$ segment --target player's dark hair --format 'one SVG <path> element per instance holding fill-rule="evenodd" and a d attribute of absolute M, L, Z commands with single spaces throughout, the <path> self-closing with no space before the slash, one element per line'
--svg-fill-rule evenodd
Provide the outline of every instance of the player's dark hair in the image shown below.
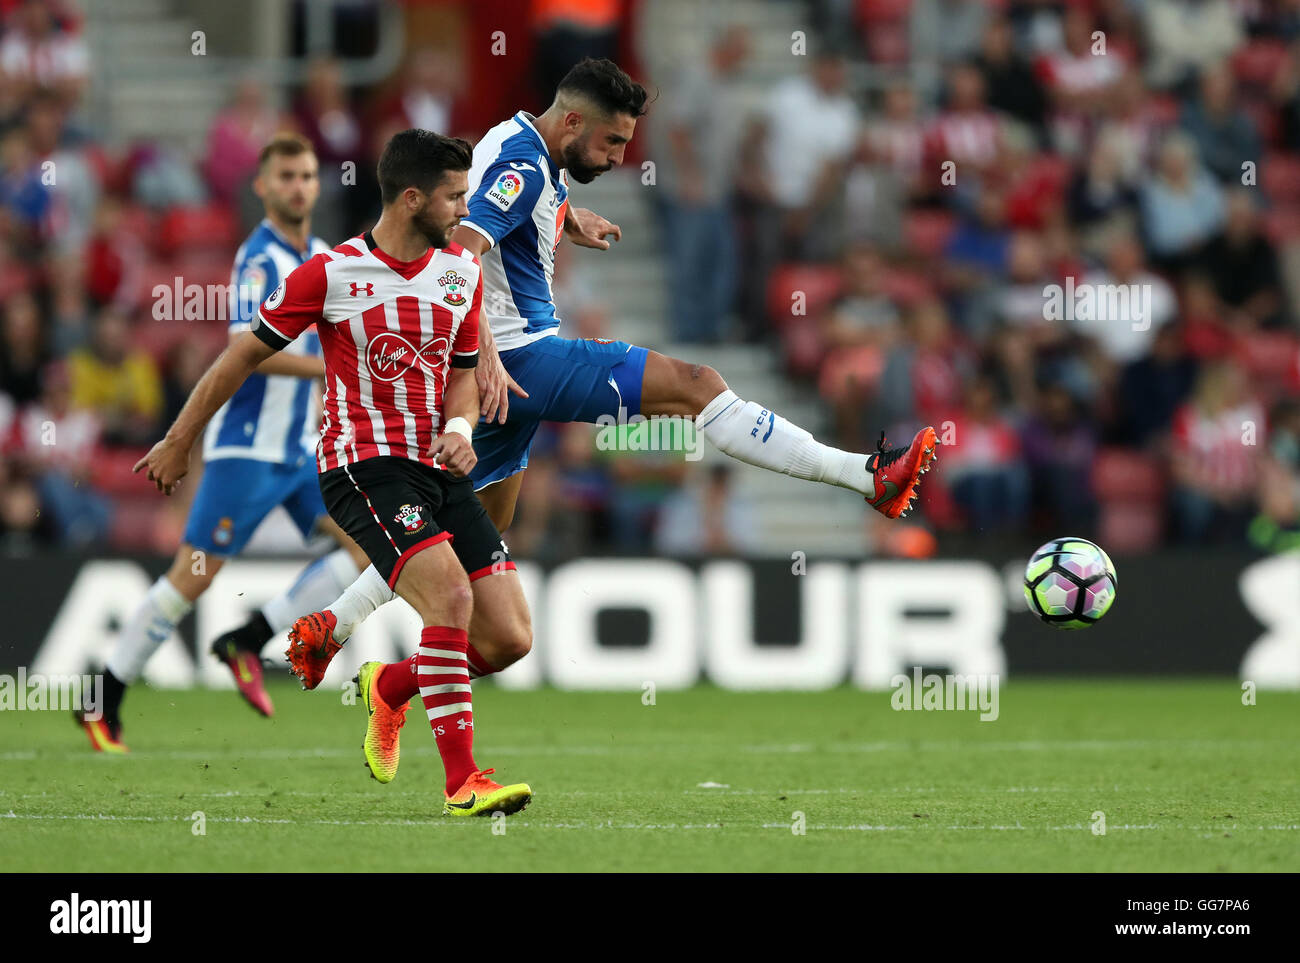
<path fill-rule="evenodd" d="M 557 88 L 557 94 L 567 94 L 579 96 L 589 100 L 609 116 L 621 113 L 637 118 L 646 113 L 647 90 L 608 59 L 585 58 L 568 72 Z"/>
<path fill-rule="evenodd" d="M 383 205 L 391 204 L 407 188 L 414 187 L 426 194 L 435 189 L 448 171 L 466 171 L 470 169 L 473 155 L 472 146 L 464 139 L 447 137 L 428 130 L 411 128 L 397 133 L 389 140 L 378 162 L 377 172 Z"/>
<path fill-rule="evenodd" d="M 295 157 L 307 153 L 314 153 L 314 147 L 310 141 L 297 133 L 285 131 L 277 133 L 264 146 L 259 153 L 258 164 L 259 169 L 263 167 L 271 156 Z"/>

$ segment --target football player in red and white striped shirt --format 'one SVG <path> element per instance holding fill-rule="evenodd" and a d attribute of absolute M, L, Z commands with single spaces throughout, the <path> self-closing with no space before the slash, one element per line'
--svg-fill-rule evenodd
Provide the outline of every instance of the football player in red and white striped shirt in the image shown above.
<path fill-rule="evenodd" d="M 361 546 L 387 584 L 420 614 L 424 626 L 417 655 L 395 665 L 365 664 L 358 679 L 370 718 L 365 754 L 373 776 L 386 783 L 397 769 L 397 736 L 410 698 L 421 696 L 446 769 L 445 813 L 462 816 L 519 811 L 532 797 L 528 785 L 499 786 L 472 760 L 473 718 L 469 675 L 480 658 L 468 648 L 470 614 L 476 611 L 476 637 L 512 640 L 530 633 L 526 600 L 505 547 L 473 490 L 468 476 L 476 461 L 470 438 L 480 402 L 476 378 L 482 271 L 478 259 L 447 238 L 465 213 L 472 150 L 467 142 L 412 129 L 392 137 L 377 168 L 385 208 L 375 228 L 296 268 L 264 302 L 253 330 L 234 341 L 199 382 L 166 437 L 137 464 L 168 495 L 188 470 L 190 451 L 205 424 L 257 366 L 315 324 L 325 357 L 326 381 L 322 435 L 317 451 L 322 495 L 332 517 Z M 289 660 L 308 688 L 317 685 L 339 644 L 318 649 L 304 641 L 331 637 L 299 632 L 296 625 Z"/>

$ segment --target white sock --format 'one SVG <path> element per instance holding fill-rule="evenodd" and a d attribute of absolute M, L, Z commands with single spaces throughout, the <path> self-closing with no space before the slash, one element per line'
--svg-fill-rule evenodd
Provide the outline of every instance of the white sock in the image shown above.
<path fill-rule="evenodd" d="M 341 643 L 347 640 L 358 625 L 382 605 L 397 597 L 372 564 L 354 580 L 327 609 L 336 617 L 337 623 L 334 633 L 335 639 Z"/>
<path fill-rule="evenodd" d="M 756 403 L 743 401 L 732 390 L 725 390 L 705 406 L 695 420 L 697 429 L 724 453 L 749 464 L 802 479 L 820 482 L 854 490 L 870 498 L 876 494 L 873 479 L 866 466 L 867 456 L 830 447 L 819 443 L 809 432 Z"/>
<path fill-rule="evenodd" d="M 105 666 L 120 681 L 129 685 L 137 680 L 150 657 L 173 633 L 177 625 L 193 607 L 193 603 L 184 597 L 164 574 L 151 586 L 144 600 L 135 611 L 119 635 L 116 645 Z"/>
<path fill-rule="evenodd" d="M 350 554 L 345 549 L 338 549 L 315 560 L 304 569 L 290 588 L 264 605 L 261 610 L 271 628 L 277 635 L 286 630 L 300 617 L 320 610 L 327 605 L 357 577 L 358 571 Z"/>

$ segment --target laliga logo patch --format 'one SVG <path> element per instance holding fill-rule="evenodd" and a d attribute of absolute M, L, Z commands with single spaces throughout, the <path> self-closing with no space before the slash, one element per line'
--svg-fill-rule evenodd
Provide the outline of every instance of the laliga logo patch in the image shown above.
<path fill-rule="evenodd" d="M 456 274 L 454 270 L 449 270 L 436 282 L 445 289 L 443 300 L 453 306 L 463 306 L 467 300 L 464 293 L 467 283 L 466 279 Z"/>
<path fill-rule="evenodd" d="M 240 296 L 247 303 L 260 304 L 267 280 L 267 273 L 260 267 L 254 264 L 246 267 L 241 275 L 239 280 Z"/>
<path fill-rule="evenodd" d="M 367 346 L 366 355 L 367 365 L 373 378 L 386 383 L 396 381 L 409 369 L 418 365 L 430 374 L 435 374 L 440 366 L 446 363 L 449 344 L 447 337 L 435 337 L 417 350 L 404 336 L 393 332 L 383 332 L 373 338 Z"/>
<path fill-rule="evenodd" d="M 286 286 L 285 281 L 281 281 L 277 287 L 266 300 L 264 306 L 268 309 L 272 310 L 279 306 L 283 299 L 285 294 Z"/>
<path fill-rule="evenodd" d="M 522 190 L 524 181 L 520 175 L 511 171 L 506 171 L 499 176 L 492 188 L 487 191 L 486 197 L 504 211 L 509 209 Z"/>
<path fill-rule="evenodd" d="M 423 505 L 413 506 L 409 504 L 403 504 L 394 517 L 395 521 L 401 523 L 408 534 L 416 534 L 427 525 L 421 514 L 425 509 Z"/>

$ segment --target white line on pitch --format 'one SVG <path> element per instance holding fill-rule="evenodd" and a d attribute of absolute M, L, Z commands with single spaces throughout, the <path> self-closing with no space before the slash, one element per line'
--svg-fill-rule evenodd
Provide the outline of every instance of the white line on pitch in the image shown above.
<path fill-rule="evenodd" d="M 398 819 L 350 820 L 311 819 L 307 820 L 247 816 L 243 817 L 207 816 L 205 822 L 237 824 L 346 826 L 417 826 L 440 827 L 458 825 L 459 821 L 431 817 L 425 820 Z M 999 831 L 1067 830 L 1082 831 L 1088 828 L 1082 824 L 1038 826 L 1012 825 L 953 825 L 943 826 L 911 823 L 897 826 L 861 824 L 833 825 L 809 825 L 806 829 L 821 831 L 974 831 L 978 832 Z M 543 829 L 708 830 L 723 829 L 720 823 L 617 823 L 613 821 L 542 821 L 512 820 L 510 825 Z M 0 814 L 0 819 L 23 820 L 136 822 L 190 822 L 190 816 L 121 815 L 97 813 L 61 814 L 21 814 L 11 811 Z M 1190 832 L 1219 831 L 1300 831 L 1300 824 L 1245 826 L 1234 824 L 1207 826 L 1166 825 L 1154 824 L 1110 825 L 1107 830 L 1160 830 Z M 727 827 L 744 831 L 757 829 L 790 831 L 790 823 L 783 822 L 752 825 L 730 823 Z"/>
<path fill-rule="evenodd" d="M 724 743 L 615 744 L 560 746 L 491 746 L 485 754 L 559 756 L 601 755 L 668 754 L 681 750 L 763 754 L 835 753 L 849 754 L 897 751 L 911 753 L 931 751 L 1009 751 L 1134 750 L 1207 748 L 1238 749 L 1248 746 L 1293 746 L 1288 740 L 1216 740 L 1171 739 L 1167 740 L 1083 740 L 987 742 L 978 740 L 929 742 L 902 741 L 867 743 L 809 743 L 736 746 Z M 332 746 L 322 747 L 244 749 L 231 747 L 185 750 L 137 750 L 124 757 L 113 757 L 114 761 L 135 759 L 204 760 L 215 758 L 261 759 L 273 760 L 348 757 L 357 754 L 355 749 Z M 28 750 L 0 751 L 0 761 L 91 758 L 94 753 L 72 750 L 46 751 Z M 419 755 L 434 755 L 433 746 L 420 746 L 407 751 Z"/>

